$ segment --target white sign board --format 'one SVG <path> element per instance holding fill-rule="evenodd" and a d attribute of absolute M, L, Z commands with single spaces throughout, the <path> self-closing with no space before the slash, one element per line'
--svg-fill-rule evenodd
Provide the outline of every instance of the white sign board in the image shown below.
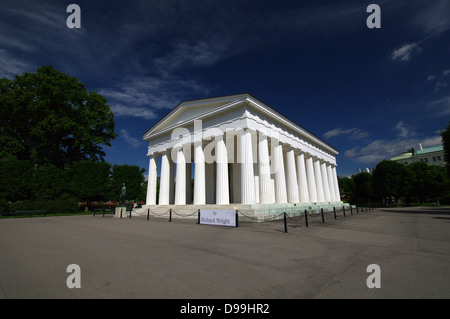
<path fill-rule="evenodd" d="M 216 210 L 200 209 L 200 213 L 199 222 L 201 224 L 215 225 L 224 226 L 229 226 L 236 227 L 236 210 Z"/>

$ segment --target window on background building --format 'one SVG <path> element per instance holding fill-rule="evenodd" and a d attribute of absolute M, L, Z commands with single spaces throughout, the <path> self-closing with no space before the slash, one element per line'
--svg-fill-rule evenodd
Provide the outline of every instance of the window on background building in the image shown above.
<path fill-rule="evenodd" d="M 428 158 L 424 158 L 424 162 L 428 163 L 426 162 L 428 162 Z"/>
<path fill-rule="evenodd" d="M 434 163 L 436 161 L 436 157 L 433 156 L 432 159 Z"/>
<path fill-rule="evenodd" d="M 440 161 L 441 161 L 441 156 L 437 156 L 437 160 Z"/>

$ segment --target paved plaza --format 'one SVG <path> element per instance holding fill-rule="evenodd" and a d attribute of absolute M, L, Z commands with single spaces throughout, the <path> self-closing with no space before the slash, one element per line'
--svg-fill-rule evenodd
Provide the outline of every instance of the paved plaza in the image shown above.
<path fill-rule="evenodd" d="M 278 298 L 450 298 L 450 208 L 412 208 L 371 210 L 343 217 L 340 213 L 336 220 L 328 214 L 324 224 L 318 219 L 310 219 L 310 227 L 306 228 L 302 220 L 288 220 L 288 233 L 284 233 L 283 222 L 249 223 L 241 222 L 238 228 L 203 225 L 198 225 L 195 220 L 164 219 L 152 218 L 148 221 L 144 217 L 118 219 L 107 216 L 32 217 L 0 220 L 0 298 L 207 298 Z M 67 267 L 72 264 L 79 265 L 81 288 L 68 289 L 66 282 L 68 277 Z M 369 289 L 366 283 L 368 276 L 367 267 L 372 264 L 379 265 L 381 288 Z"/>

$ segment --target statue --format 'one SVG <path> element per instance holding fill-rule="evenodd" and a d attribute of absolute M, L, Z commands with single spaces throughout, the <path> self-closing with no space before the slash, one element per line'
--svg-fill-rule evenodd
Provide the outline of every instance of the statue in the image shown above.
<path fill-rule="evenodd" d="M 121 190 L 120 201 L 121 199 L 121 203 L 123 206 L 125 197 L 126 191 L 126 187 L 124 182 L 123 185 L 123 186 Z"/>

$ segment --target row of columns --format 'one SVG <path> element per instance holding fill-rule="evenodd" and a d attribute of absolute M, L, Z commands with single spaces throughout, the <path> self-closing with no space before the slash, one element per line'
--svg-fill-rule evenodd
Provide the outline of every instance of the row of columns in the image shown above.
<path fill-rule="evenodd" d="M 325 202 L 340 201 L 336 170 L 334 165 L 289 146 L 285 147 L 276 140 L 271 140 L 272 162 L 270 164 L 269 147 L 269 137 L 260 133 L 256 155 L 253 151 L 251 130 L 244 130 L 238 137 L 238 156 L 237 161 L 240 165 L 240 203 L 245 204 L 255 204 Z M 215 205 L 226 205 L 230 203 L 230 179 L 227 147 L 223 136 L 215 136 L 215 172 L 211 170 L 211 164 L 207 170 L 203 145 L 201 141 L 194 143 L 194 178 L 193 205 L 203 205 L 207 203 L 207 194 L 211 187 L 215 187 Z M 160 154 L 161 158 L 161 167 L 158 205 L 165 205 L 174 204 L 181 205 L 189 204 L 192 197 L 191 176 L 191 158 L 187 159 L 182 146 L 174 151 L 168 150 Z M 157 185 L 157 154 L 150 155 L 147 200 L 147 205 L 156 205 Z M 176 154 L 176 171 L 170 158 L 171 154 Z M 254 157 L 259 159 L 254 166 Z M 215 176 L 215 185 L 210 184 Z"/>

